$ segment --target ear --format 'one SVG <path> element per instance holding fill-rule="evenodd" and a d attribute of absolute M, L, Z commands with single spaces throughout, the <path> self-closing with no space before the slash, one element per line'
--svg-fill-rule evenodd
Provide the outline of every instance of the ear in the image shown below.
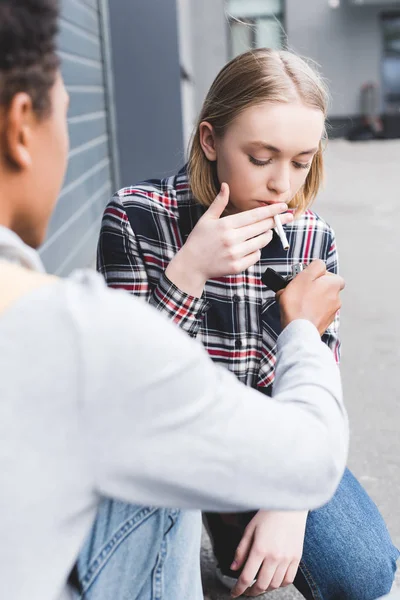
<path fill-rule="evenodd" d="M 19 169 L 28 169 L 32 165 L 31 144 L 34 126 L 37 119 L 33 109 L 32 101 L 29 95 L 21 92 L 14 96 L 8 109 L 6 109 L 4 130 L 5 148 L 5 154 L 12 164 Z"/>
<path fill-rule="evenodd" d="M 217 157 L 216 142 L 216 138 L 214 130 L 211 124 L 205 121 L 199 125 L 200 142 L 201 146 L 206 157 L 209 161 L 216 161 Z"/>

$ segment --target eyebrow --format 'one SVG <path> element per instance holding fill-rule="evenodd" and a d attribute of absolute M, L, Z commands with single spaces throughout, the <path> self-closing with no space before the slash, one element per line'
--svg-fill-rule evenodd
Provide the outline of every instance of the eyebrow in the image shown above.
<path fill-rule="evenodd" d="M 251 145 L 254 146 L 261 147 L 268 150 L 278 154 L 282 153 L 283 152 L 279 149 L 273 146 L 263 142 L 259 141 L 255 142 L 251 142 Z M 312 154 L 316 152 L 317 152 L 318 148 L 312 148 L 312 149 L 300 152 L 295 156 L 298 156 Z"/>

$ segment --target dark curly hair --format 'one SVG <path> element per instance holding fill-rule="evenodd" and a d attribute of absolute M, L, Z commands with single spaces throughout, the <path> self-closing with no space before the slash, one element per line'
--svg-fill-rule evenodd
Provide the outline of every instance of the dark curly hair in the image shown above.
<path fill-rule="evenodd" d="M 56 37 L 58 32 L 59 0 L 0 0 L 0 105 L 9 106 L 14 96 L 20 92 L 27 92 L 32 99 L 33 107 L 38 117 L 45 117 L 51 111 L 50 91 L 54 84 L 59 66 L 59 61 L 56 51 Z"/>

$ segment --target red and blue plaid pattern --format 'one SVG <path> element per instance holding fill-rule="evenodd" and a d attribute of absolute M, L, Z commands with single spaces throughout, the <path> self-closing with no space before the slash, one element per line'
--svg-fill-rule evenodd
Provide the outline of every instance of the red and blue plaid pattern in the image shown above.
<path fill-rule="evenodd" d="M 181 247 L 205 210 L 193 197 L 185 170 L 175 176 L 161 180 L 150 180 L 134 187 L 122 189 L 112 198 L 104 213 L 98 249 L 98 269 L 104 276 L 109 287 L 125 289 L 149 302 L 175 322 L 190 335 L 201 341 L 214 361 L 228 368 L 244 383 L 270 395 L 276 358 L 276 341 L 281 330 L 279 310 L 274 293 L 262 284 L 261 276 L 267 267 L 271 267 L 284 276 L 291 274 L 291 265 L 300 262 L 307 263 L 316 258 L 323 259 L 331 273 L 337 273 L 337 255 L 334 232 L 315 212 L 309 211 L 285 228 L 290 245 L 289 251 L 285 253 L 279 239 L 275 234 L 270 244 L 263 249 L 260 261 L 243 273 L 208 281 L 202 298 L 192 297 L 178 289 L 165 275 L 166 266 Z M 339 362 L 340 344 L 338 338 L 339 316 L 323 337 Z"/>

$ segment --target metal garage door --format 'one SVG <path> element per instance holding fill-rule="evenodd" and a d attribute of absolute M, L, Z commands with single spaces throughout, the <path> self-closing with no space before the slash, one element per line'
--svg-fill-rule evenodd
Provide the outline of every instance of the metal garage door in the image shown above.
<path fill-rule="evenodd" d="M 59 43 L 63 74 L 71 100 L 69 115 L 69 126 L 71 146 L 67 175 L 57 208 L 51 222 L 47 239 L 41 251 L 42 258 L 49 272 L 65 275 L 75 268 L 93 264 L 102 212 L 107 201 L 118 184 L 114 121 L 112 117 L 113 103 L 110 72 L 109 33 L 106 0 L 63 0 L 61 29 Z"/>

